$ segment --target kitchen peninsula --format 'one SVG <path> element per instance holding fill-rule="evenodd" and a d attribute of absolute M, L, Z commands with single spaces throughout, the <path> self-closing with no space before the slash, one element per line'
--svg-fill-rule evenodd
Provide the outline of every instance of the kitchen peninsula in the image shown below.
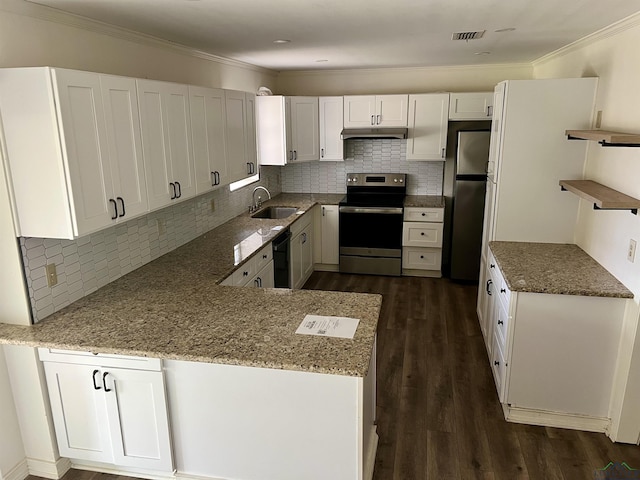
<path fill-rule="evenodd" d="M 280 195 L 270 202 L 274 205 L 296 206 L 299 212 L 281 220 L 258 220 L 244 214 L 104 287 L 31 327 L 0 324 L 0 343 L 39 347 L 44 361 L 89 363 L 86 378 L 91 396 L 114 390 L 117 376 L 112 366 L 121 356 L 160 359 L 165 376 L 170 437 L 174 448 L 168 462 L 164 459 L 155 470 L 142 463 L 116 464 L 118 471 L 168 476 L 175 467 L 177 477 L 200 477 L 246 479 L 366 479 L 372 476 L 377 439 L 375 428 L 375 337 L 381 302 L 380 295 L 279 289 L 250 289 L 222 286 L 218 283 L 280 233 L 275 227 L 287 227 L 325 198 L 306 195 Z M 294 334 L 306 314 L 359 318 L 360 322 L 353 339 Z M 73 461 L 80 468 L 98 468 L 107 462 L 97 460 L 93 462 Z M 87 360 L 68 360 L 70 351 L 87 352 Z"/>

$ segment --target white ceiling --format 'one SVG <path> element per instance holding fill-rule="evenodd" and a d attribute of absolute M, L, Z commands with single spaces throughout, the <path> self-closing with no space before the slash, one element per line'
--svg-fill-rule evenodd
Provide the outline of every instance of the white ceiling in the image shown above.
<path fill-rule="evenodd" d="M 32 0 L 37 3 L 174 42 L 209 53 L 276 70 L 290 70 L 463 65 L 529 62 L 637 12 L 640 8 L 639 0 Z M 452 32 L 487 30 L 482 40 L 451 41 Z M 286 44 L 273 44 L 276 39 L 291 40 Z M 514 27 L 515 31 L 498 33 L 494 31 Z M 491 52 L 481 56 L 476 52 Z"/>

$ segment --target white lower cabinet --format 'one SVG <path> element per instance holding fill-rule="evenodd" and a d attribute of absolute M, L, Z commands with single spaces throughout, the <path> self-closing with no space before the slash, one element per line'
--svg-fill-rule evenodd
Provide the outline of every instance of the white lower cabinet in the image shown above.
<path fill-rule="evenodd" d="M 270 288 L 274 288 L 274 271 L 272 245 L 270 242 L 251 258 L 243 264 L 221 282 L 222 285 L 229 286 L 241 286 Z"/>
<path fill-rule="evenodd" d="M 274 265 L 272 260 L 259 271 L 256 274 L 250 281 L 247 286 L 259 288 L 275 288 L 274 279 Z"/>
<path fill-rule="evenodd" d="M 444 208 L 414 207 L 405 207 L 404 212 L 402 254 L 402 275 L 441 277 L 442 244 Z"/>
<path fill-rule="evenodd" d="M 615 373 L 618 348 L 626 299 L 616 298 L 522 292 L 511 292 L 490 250 L 482 273 L 484 284 L 480 285 L 478 307 L 480 322 L 499 398 L 505 412 L 505 418 L 510 421 L 594 431 L 605 431 L 610 422 L 609 415 L 610 394 Z"/>
<path fill-rule="evenodd" d="M 315 240 L 314 247 L 314 263 L 319 264 L 321 270 L 333 270 L 334 266 L 336 271 L 339 263 L 339 209 L 338 205 L 322 205 L 318 207 L 316 221 L 314 227 Z"/>
<path fill-rule="evenodd" d="M 290 258 L 290 270 L 291 288 L 296 289 L 301 288 L 311 275 L 314 269 L 313 242 L 313 218 L 311 213 L 307 213 L 295 223 L 291 227 Z"/>
<path fill-rule="evenodd" d="M 70 351 L 71 355 L 59 354 L 60 362 L 45 361 L 44 366 L 58 446 L 61 456 L 81 460 L 112 464 L 122 467 L 133 467 L 148 470 L 172 472 L 173 465 L 163 373 L 161 370 L 151 371 L 115 367 L 116 360 L 110 359 L 107 366 L 96 365 L 95 358 L 89 353 L 90 364 L 83 364 L 81 355 Z"/>

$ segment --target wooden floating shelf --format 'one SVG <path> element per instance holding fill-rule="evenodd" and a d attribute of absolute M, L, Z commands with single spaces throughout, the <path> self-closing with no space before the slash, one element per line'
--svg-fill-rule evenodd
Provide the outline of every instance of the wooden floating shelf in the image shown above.
<path fill-rule="evenodd" d="M 600 130 L 566 130 L 565 133 L 568 137 L 568 139 L 577 140 L 575 139 L 596 141 L 603 146 L 615 146 L 640 147 L 640 135 L 636 134 L 630 134 Z"/>
<path fill-rule="evenodd" d="M 590 180 L 560 180 L 559 184 L 563 190 L 569 191 L 582 198 L 594 203 L 594 209 L 625 210 L 629 210 L 635 215 L 640 207 L 640 200 L 629 196 L 598 183 Z"/>

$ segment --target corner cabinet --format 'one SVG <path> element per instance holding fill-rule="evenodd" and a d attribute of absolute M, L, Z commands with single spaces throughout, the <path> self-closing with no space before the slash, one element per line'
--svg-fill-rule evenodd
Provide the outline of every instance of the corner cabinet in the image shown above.
<path fill-rule="evenodd" d="M 187 85 L 149 80 L 137 80 L 142 138 L 150 210 L 155 210 L 176 202 L 182 201 L 194 196 L 196 192 L 189 107 L 189 91 Z"/>
<path fill-rule="evenodd" d="M 444 161 L 446 157 L 446 150 L 449 104 L 449 93 L 442 94 L 423 94 L 409 95 L 408 131 L 406 159 L 410 161 Z"/>
<path fill-rule="evenodd" d="M 19 235 L 46 238 L 76 238 L 146 213 L 148 209 L 135 79 L 70 70 L 39 67 L 0 70 L 0 107 L 3 117 L 4 135 L 19 226 Z"/>
<path fill-rule="evenodd" d="M 40 357 L 43 361 L 59 452 L 61 456 L 73 459 L 112 464 L 119 467 L 131 467 L 154 471 L 173 472 L 173 464 L 164 381 L 160 360 L 134 357 L 125 358 L 115 355 L 94 355 L 88 352 L 71 352 L 56 350 L 40 349 Z"/>
<path fill-rule="evenodd" d="M 334 97 L 319 97 L 319 132 L 320 154 L 320 161 L 344 161 L 344 142 L 341 138 L 341 134 L 343 127 L 343 96 L 336 96 Z"/>

